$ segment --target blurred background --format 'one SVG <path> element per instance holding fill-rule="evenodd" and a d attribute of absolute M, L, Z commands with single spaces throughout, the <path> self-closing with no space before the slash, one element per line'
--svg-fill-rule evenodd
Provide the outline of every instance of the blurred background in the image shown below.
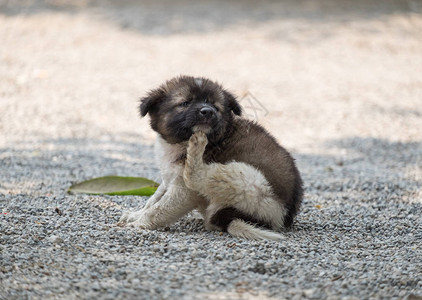
<path fill-rule="evenodd" d="M 138 101 L 147 91 L 180 74 L 208 77 L 219 82 L 240 97 L 249 91 L 256 100 L 248 98 L 242 103 L 248 116 L 254 118 L 273 133 L 282 144 L 295 153 L 303 167 L 322 165 L 339 172 L 337 163 L 355 166 L 372 170 L 357 173 L 378 177 L 397 167 L 414 181 L 421 177 L 422 79 L 422 2 L 409 0 L 381 1 L 306 0 L 264 1 L 146 1 L 125 0 L 119 1 L 96 0 L 0 0 L 0 144 L 5 158 L 42 159 L 57 155 L 50 150 L 60 150 L 59 158 L 75 162 L 75 153 L 89 154 L 90 160 L 99 160 L 79 168 L 84 169 L 107 165 L 101 158 L 111 158 L 115 162 L 139 162 L 142 166 L 139 172 L 144 172 L 145 161 L 151 161 L 152 152 L 140 146 L 152 144 L 155 136 L 148 124 L 148 118 L 140 119 L 138 111 Z M 76 180 L 93 174 L 81 172 L 70 178 Z M 117 173 L 122 171 L 98 169 L 98 173 Z M 264 109 L 256 115 L 251 106 Z"/>
<path fill-rule="evenodd" d="M 348 136 L 374 137 L 394 141 L 410 141 L 420 136 L 422 105 L 422 1 L 354 1 L 332 0 L 308 1 L 186 1 L 18 0 L 12 1 L 0 0 L 0 105 L 2 138 L 6 137 L 10 141 L 19 136 L 30 139 L 43 134 L 65 137 L 86 137 L 101 134 L 135 133 L 147 141 L 153 137 L 146 120 L 140 122 L 137 110 L 138 98 L 167 79 L 180 74 L 210 77 L 240 96 L 248 90 L 269 110 L 269 114 L 259 120 L 289 147 L 304 148 L 325 140 Z"/>

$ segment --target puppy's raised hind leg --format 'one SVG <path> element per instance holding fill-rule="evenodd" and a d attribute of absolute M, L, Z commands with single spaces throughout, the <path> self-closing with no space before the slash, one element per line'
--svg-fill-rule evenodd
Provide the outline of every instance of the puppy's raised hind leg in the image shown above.
<path fill-rule="evenodd" d="M 193 190 L 198 191 L 201 185 L 201 181 L 206 177 L 206 166 L 203 160 L 203 155 L 208 141 L 205 133 L 198 131 L 192 135 L 189 141 L 187 152 L 187 156 L 184 169 L 183 176 L 185 183 L 187 187 Z"/>

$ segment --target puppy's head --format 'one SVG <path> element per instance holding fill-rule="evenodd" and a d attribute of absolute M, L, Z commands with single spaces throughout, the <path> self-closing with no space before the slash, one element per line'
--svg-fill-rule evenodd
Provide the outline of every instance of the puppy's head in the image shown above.
<path fill-rule="evenodd" d="M 241 108 L 234 96 L 225 90 L 218 84 L 204 78 L 198 78 L 187 76 L 181 76 L 168 81 L 157 89 L 153 90 L 145 97 L 141 99 L 140 112 L 142 116 L 149 114 L 151 118 L 151 127 L 156 131 L 168 142 L 173 144 L 182 142 L 188 140 L 194 131 L 200 130 L 206 133 L 210 143 L 216 143 L 223 137 L 228 125 L 232 121 L 233 115 L 241 115 Z"/>

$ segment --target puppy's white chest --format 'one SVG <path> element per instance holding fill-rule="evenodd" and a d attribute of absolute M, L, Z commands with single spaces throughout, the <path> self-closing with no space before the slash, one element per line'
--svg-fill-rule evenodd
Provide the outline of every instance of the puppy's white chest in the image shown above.
<path fill-rule="evenodd" d="M 155 156 L 156 162 L 160 169 L 161 174 L 164 184 L 168 184 L 176 178 L 184 175 L 183 174 L 184 165 L 177 161 L 180 157 L 186 153 L 186 146 L 179 144 L 170 144 L 160 137 L 158 137 L 155 144 Z"/>

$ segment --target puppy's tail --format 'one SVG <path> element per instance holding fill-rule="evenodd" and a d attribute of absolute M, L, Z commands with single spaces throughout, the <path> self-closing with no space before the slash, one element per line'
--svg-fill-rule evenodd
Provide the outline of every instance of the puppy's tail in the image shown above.
<path fill-rule="evenodd" d="M 234 236 L 248 239 L 253 240 L 268 240 L 279 241 L 282 239 L 282 235 L 272 231 L 260 229 L 251 224 L 247 223 L 240 219 L 235 219 L 230 222 L 227 228 L 227 232 Z"/>

